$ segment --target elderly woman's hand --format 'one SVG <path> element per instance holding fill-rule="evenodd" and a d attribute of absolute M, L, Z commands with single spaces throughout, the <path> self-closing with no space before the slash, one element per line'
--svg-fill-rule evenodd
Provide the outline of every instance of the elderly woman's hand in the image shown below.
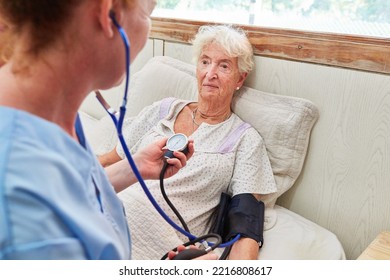
<path fill-rule="evenodd" d="M 139 151 L 134 155 L 134 160 L 135 160 L 140 172 L 144 179 L 158 179 L 164 164 L 164 155 L 167 138 L 165 138 L 151 144 Z M 166 170 L 164 178 L 170 177 L 174 175 L 182 168 L 186 165 L 188 159 L 193 155 L 194 151 L 194 147 L 193 140 L 189 140 L 188 147 L 188 153 L 186 154 L 179 152 L 174 152 L 175 158 L 166 159 L 168 166 Z"/>

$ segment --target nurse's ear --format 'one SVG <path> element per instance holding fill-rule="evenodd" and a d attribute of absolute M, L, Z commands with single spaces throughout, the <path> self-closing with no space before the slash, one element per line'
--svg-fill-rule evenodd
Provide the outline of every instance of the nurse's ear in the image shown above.
<path fill-rule="evenodd" d="M 100 0 L 99 18 L 99 22 L 105 35 L 109 38 L 112 38 L 114 35 L 114 29 L 115 27 L 112 20 L 111 15 L 112 14 L 113 14 L 112 8 L 113 10 L 113 1 L 111 0 L 102 0 L 101 2 Z"/>

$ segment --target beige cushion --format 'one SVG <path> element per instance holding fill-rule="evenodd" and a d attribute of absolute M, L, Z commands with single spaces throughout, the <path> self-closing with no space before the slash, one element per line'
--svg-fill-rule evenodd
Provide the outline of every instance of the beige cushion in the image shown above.
<path fill-rule="evenodd" d="M 272 94 L 263 92 L 249 88 L 243 88 L 235 97 L 232 105 L 233 111 L 245 121 L 251 124 L 260 134 L 263 138 L 267 149 L 277 186 L 278 192 L 267 196 L 266 205 L 274 205 L 278 197 L 291 188 L 301 172 L 306 155 L 312 128 L 318 118 L 318 110 L 312 103 L 307 100 L 286 96 Z"/>

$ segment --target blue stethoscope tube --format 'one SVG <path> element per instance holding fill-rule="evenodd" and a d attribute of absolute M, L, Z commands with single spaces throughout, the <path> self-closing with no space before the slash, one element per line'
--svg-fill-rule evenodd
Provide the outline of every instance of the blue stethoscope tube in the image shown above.
<path fill-rule="evenodd" d="M 116 20 L 114 14 L 110 12 L 110 16 L 114 24 L 118 30 L 123 41 L 125 47 L 126 59 L 126 77 L 125 90 L 122 103 L 120 107 L 119 120 L 116 116 L 116 111 L 111 108 L 101 95 L 99 91 L 96 91 L 96 96 L 99 101 L 105 109 L 112 119 L 116 128 L 118 137 L 126 157 L 136 177 L 148 198 L 152 204 L 161 216 L 174 228 L 181 233 L 186 236 L 191 240 L 200 239 L 188 232 L 179 226 L 173 221 L 167 215 L 158 204 L 150 192 L 145 183 L 128 149 L 122 133 L 123 122 L 125 117 L 126 111 L 127 98 L 130 74 L 130 43 L 126 33 Z M 222 247 L 221 248 L 230 246 L 240 238 L 239 233 L 237 236 L 228 242 L 220 244 L 218 247 Z"/>

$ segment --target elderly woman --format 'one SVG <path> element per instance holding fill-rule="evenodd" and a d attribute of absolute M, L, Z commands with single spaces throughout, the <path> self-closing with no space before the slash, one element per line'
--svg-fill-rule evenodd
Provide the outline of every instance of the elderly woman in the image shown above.
<path fill-rule="evenodd" d="M 184 168 L 174 177 L 167 179 L 164 183 L 167 195 L 174 206 L 178 209 L 192 234 L 201 235 L 208 232 L 208 221 L 219 202 L 220 194 L 227 190 L 233 195 L 248 193 L 261 200 L 262 196 L 276 191 L 275 182 L 263 140 L 256 130 L 243 122 L 231 109 L 231 104 L 234 93 L 239 90 L 253 66 L 253 54 L 252 47 L 243 31 L 229 26 L 205 26 L 200 29 L 193 42 L 197 64 L 198 98 L 197 102 L 184 100 L 164 99 L 146 108 L 136 117 L 128 120 L 124 133 L 129 147 L 135 152 L 152 142 L 175 133 L 182 133 L 194 141 L 195 153 Z M 134 240 L 133 249 L 143 258 L 154 258 L 165 252 L 167 248 L 158 249 L 160 240 L 159 229 L 151 228 L 139 233 L 133 231 L 132 235 Z M 243 237 L 233 245 L 228 259 L 258 259 L 259 245 L 254 239 Z M 137 211 L 134 200 L 137 192 L 143 192 L 137 183 L 119 194 L 128 212 L 128 221 L 131 228 L 143 227 L 132 211 Z M 149 189 L 165 211 L 174 219 L 174 215 L 163 199 L 156 181 L 147 181 Z M 108 165 L 124 157 L 122 149 L 118 147 L 100 158 L 102 165 Z M 143 241 L 148 238 L 155 240 L 155 255 L 143 251 Z M 165 117 L 161 118 L 161 108 L 169 108 Z M 144 216 L 145 221 L 151 217 Z M 139 210 L 140 216 L 143 210 Z"/>
<path fill-rule="evenodd" d="M 125 72 L 125 49 L 118 25 L 127 33 L 131 44 L 131 62 L 136 57 L 146 42 L 150 26 L 150 15 L 155 5 L 154 0 L 43 0 L 39 1 L 23 0 L 18 1 L 0 0 L 0 16 L 5 25 L 0 26 L 1 55 L 7 59 L 0 69 L 0 150 L 0 259 L 129 259 L 131 255 L 130 235 L 122 205 L 112 186 L 120 188 L 133 184 L 136 179 L 129 166 L 123 161 L 110 167 L 109 174 L 117 172 L 128 176 L 108 178 L 85 140 L 77 115 L 81 103 L 91 91 L 113 87 L 123 79 Z M 161 170 L 166 138 L 143 149 L 134 156 L 144 178 L 157 179 Z M 176 153 L 176 158 L 169 160 L 170 168 L 168 175 L 172 175 L 187 162 L 184 153 Z"/>

